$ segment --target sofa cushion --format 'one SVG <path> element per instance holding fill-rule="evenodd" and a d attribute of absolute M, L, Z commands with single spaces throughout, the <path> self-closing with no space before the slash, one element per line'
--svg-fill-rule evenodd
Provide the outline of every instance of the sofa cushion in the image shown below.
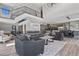
<path fill-rule="evenodd" d="M 31 35 L 30 38 L 30 40 L 41 40 L 40 37 L 41 36 L 35 35 Z"/>
<path fill-rule="evenodd" d="M 29 39 L 27 36 L 23 35 L 17 35 L 17 38 L 23 41 L 28 41 Z"/>

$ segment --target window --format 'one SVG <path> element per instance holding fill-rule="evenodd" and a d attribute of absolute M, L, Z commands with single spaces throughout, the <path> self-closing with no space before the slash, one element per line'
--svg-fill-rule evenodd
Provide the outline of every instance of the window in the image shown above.
<path fill-rule="evenodd" d="M 10 12 L 9 8 L 5 6 L 1 6 L 3 7 L 0 7 L 0 16 L 3 17 L 8 17 L 9 16 L 9 12 Z"/>
<path fill-rule="evenodd" d="M 4 8 L 2 8 L 2 15 L 4 16 L 8 16 L 9 14 L 9 10 Z"/>

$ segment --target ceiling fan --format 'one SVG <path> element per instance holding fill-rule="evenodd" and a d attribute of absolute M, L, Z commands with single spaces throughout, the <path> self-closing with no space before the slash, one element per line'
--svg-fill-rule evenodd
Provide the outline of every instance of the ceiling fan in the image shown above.
<path fill-rule="evenodd" d="M 65 17 L 70 20 L 71 19 L 70 16 Z"/>
<path fill-rule="evenodd" d="M 48 8 L 49 7 L 53 7 L 56 3 L 47 3 Z"/>

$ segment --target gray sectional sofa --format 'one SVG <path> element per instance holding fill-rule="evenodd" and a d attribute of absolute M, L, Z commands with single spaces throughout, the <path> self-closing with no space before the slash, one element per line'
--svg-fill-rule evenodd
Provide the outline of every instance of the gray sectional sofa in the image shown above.
<path fill-rule="evenodd" d="M 35 40 L 31 39 L 33 40 L 28 40 L 30 39 L 26 36 L 18 35 L 20 36 L 16 36 L 15 39 L 15 48 L 18 55 L 23 56 L 35 56 L 41 54 L 43 54 L 44 50 L 44 44 L 45 44 L 44 40 L 37 38 L 37 41 L 35 37 Z"/>

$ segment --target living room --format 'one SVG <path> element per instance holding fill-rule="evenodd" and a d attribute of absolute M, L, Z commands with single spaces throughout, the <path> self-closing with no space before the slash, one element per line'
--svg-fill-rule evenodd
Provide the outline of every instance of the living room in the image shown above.
<path fill-rule="evenodd" d="M 79 55 L 78 51 L 79 47 L 79 39 L 78 41 L 79 37 L 79 10 L 78 12 L 79 8 L 78 9 L 79 5 L 79 2 L 78 4 L 74 3 L 1 3 L 0 6 L 0 15 L 1 13 L 0 18 L 0 56 L 74 56 L 72 55 L 77 56 Z M 60 7 L 61 5 L 61 9 Z"/>

